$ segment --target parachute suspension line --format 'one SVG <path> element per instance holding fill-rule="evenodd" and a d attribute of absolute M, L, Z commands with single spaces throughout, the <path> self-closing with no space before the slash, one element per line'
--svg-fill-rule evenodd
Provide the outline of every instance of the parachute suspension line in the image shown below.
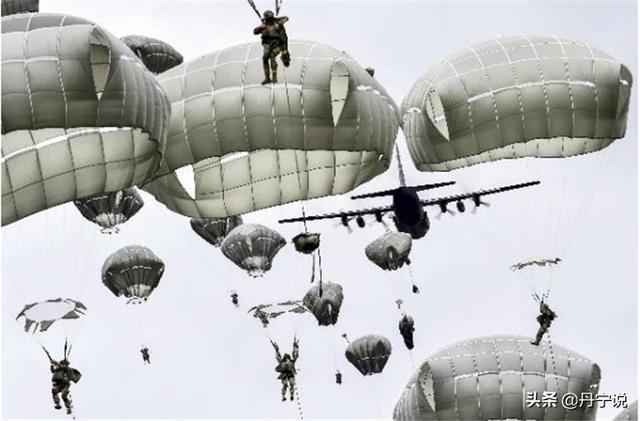
<path fill-rule="evenodd" d="M 302 406 L 300 397 L 299 388 L 299 383 L 297 380 L 295 383 L 294 391 L 297 407 L 298 413 L 301 421 L 302 420 L 304 419 L 303 414 Z"/>
<path fill-rule="evenodd" d="M 556 384 L 556 390 L 559 394 L 560 390 L 560 387 L 557 369 L 556 364 L 555 355 L 553 349 L 552 341 L 551 339 L 550 330 L 548 330 L 546 334 L 547 336 L 547 347 L 548 345 L 549 354 L 552 365 L 553 374 L 555 378 Z"/>
<path fill-rule="evenodd" d="M 288 86 L 287 75 L 287 70 L 286 72 L 287 67 L 285 66 L 283 70 L 283 74 L 285 91 L 287 102 L 289 114 L 290 117 L 292 113 Z M 306 225 L 306 220 L 305 222 L 305 227 Z"/>
<path fill-rule="evenodd" d="M 258 9 L 253 0 L 247 0 L 249 4 L 252 8 L 259 18 L 260 19 L 262 19 L 262 17 Z"/>

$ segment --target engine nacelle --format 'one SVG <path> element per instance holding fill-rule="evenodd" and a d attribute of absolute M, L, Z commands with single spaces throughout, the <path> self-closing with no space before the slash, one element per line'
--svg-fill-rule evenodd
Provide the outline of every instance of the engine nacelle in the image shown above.
<path fill-rule="evenodd" d="M 460 201 L 459 200 L 456 204 L 456 206 L 457 210 L 461 213 L 464 213 L 466 209 L 464 202 Z"/>
<path fill-rule="evenodd" d="M 356 221 L 357 225 L 361 228 L 364 228 L 366 224 L 364 218 L 362 216 L 358 216 L 357 218 L 356 216 Z"/>
<path fill-rule="evenodd" d="M 342 215 L 341 218 L 341 222 L 343 226 L 348 227 L 349 225 L 349 221 L 347 216 L 346 215 Z"/>

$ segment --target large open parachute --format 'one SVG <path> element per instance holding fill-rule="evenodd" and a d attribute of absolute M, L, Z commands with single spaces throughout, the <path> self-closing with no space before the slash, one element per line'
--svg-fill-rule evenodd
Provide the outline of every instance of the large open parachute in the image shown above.
<path fill-rule="evenodd" d="M 345 356 L 350 363 L 355 367 L 364 375 L 372 375 L 382 372 L 392 352 L 392 347 L 390 341 L 385 337 L 378 335 L 366 335 L 355 340 L 349 344 L 345 352 Z"/>
<path fill-rule="evenodd" d="M 582 392 L 597 395 L 600 379 L 600 369 L 596 363 L 568 349 L 547 343 L 540 346 L 531 345 L 530 338 L 514 336 L 490 336 L 463 341 L 452 345 L 430 356 L 411 377 L 394 410 L 393 420 L 491 420 L 495 419 L 530 420 L 566 420 L 570 419 L 595 420 L 597 405 L 590 407 L 585 403 L 574 408 L 565 408 L 560 403 L 566 393 L 573 393 L 580 397 Z M 554 406 L 526 405 L 527 394 L 540 400 L 545 392 L 557 393 L 558 404 Z"/>
<path fill-rule="evenodd" d="M 102 227 L 102 233 L 118 233 L 117 226 L 126 222 L 138 212 L 144 206 L 144 201 L 137 191 L 133 188 L 129 188 L 119 191 L 101 194 L 73 201 L 75 205 L 84 218 Z"/>
<path fill-rule="evenodd" d="M 124 247 L 111 254 L 105 261 L 102 270 L 102 280 L 104 284 L 115 296 L 127 298 L 127 304 L 136 304 L 145 302 L 158 285 L 163 274 L 165 266 L 163 261 L 158 257 L 147 247 L 134 245 Z"/>
<path fill-rule="evenodd" d="M 285 239 L 276 231 L 262 225 L 256 224 L 244 224 L 236 227 L 225 237 L 221 245 L 221 250 L 226 257 L 239 267 L 245 270 L 251 277 L 261 277 L 266 272 L 271 269 L 273 259 L 280 249 L 286 245 Z"/>
<path fill-rule="evenodd" d="M 39 211 L 70 201 L 119 190 L 148 181 L 156 172 L 164 149 L 170 111 L 169 102 L 152 73 L 145 69 L 127 46 L 103 28 L 85 19 L 60 14 L 38 13 L 2 17 L 2 225 L 6 225 Z"/>
<path fill-rule="evenodd" d="M 281 83 L 262 86 L 262 47 L 257 43 L 234 46 L 195 59 L 159 75 L 158 80 L 172 102 L 172 116 L 166 154 L 159 173 L 160 177 L 144 188 L 173 211 L 192 217 L 226 217 L 291 202 L 344 193 L 373 178 L 388 168 L 399 123 L 397 107 L 381 85 L 347 54 L 324 44 L 306 41 L 289 41 L 291 66 L 279 69 Z M 192 166 L 195 189 L 194 197 L 182 185 L 174 171 L 187 166 Z"/>
<path fill-rule="evenodd" d="M 538 296 L 547 295 L 557 271 L 570 261 L 567 255 L 615 149 L 607 147 L 625 135 L 631 91 L 632 78 L 628 68 L 605 53 L 583 42 L 548 36 L 513 36 L 495 38 L 465 48 L 436 63 L 415 84 L 402 104 L 403 128 L 413 160 L 418 170 L 436 172 L 456 170 L 457 186 L 465 190 L 531 179 L 541 180 L 543 188 L 532 190 L 487 216 L 496 220 L 488 224 L 478 224 L 477 231 L 484 226 L 500 224 L 501 228 L 479 233 L 488 240 L 506 268 L 526 262 L 560 258 L 564 265 L 527 266 L 513 273 L 526 281 Z M 484 204 L 479 197 L 475 206 Z"/>

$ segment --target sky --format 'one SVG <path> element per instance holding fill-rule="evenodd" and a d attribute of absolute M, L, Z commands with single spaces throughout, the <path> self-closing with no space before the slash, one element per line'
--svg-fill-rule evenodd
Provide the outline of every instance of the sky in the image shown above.
<path fill-rule="evenodd" d="M 2 229 L 2 418 L 62 418 L 65 414 L 52 410 L 48 361 L 37 344 L 14 319 L 26 303 L 57 297 L 77 298 L 90 309 L 76 332 L 71 360 L 85 375 L 72 391 L 77 418 L 298 418 L 297 405 L 282 402 L 269 337 L 279 341 L 284 352 L 296 333 L 301 341 L 298 382 L 302 412 L 306 418 L 388 418 L 412 372 L 425 358 L 448 344 L 478 336 L 500 334 L 535 335 L 537 307 L 525 282 L 515 277 L 508 267 L 516 253 L 559 233 L 571 236 L 561 245 L 564 261 L 556 274 L 550 303 L 559 315 L 552 329 L 553 341 L 596 361 L 602 369 L 601 392 L 628 394 L 631 401 L 636 398 L 637 307 L 637 91 L 634 86 L 627 135 L 598 155 L 576 160 L 569 169 L 570 188 L 582 188 L 591 180 L 582 202 L 563 200 L 566 193 L 543 164 L 543 190 L 512 193 L 491 199 L 491 207 L 472 214 L 434 218 L 428 236 L 412 244 L 412 272 L 422 292 L 413 296 L 409 271 L 383 272 L 366 259 L 363 247 L 385 231 L 379 223 L 350 233 L 329 221 L 310 225 L 322 234 L 324 278 L 344 286 L 345 301 L 336 328 L 319 328 L 312 316 L 276 320 L 268 331 L 245 312 L 255 304 L 302 297 L 309 288 L 310 259 L 297 254 L 290 243 L 276 256 L 273 269 L 261 279 L 251 279 L 193 232 L 187 218 L 171 212 L 144 192 L 145 206 L 117 235 L 104 235 L 68 204 L 29 217 Z M 497 35 L 550 34 L 585 41 L 625 63 L 637 79 L 637 10 L 633 2 L 499 2 L 305 2 L 284 1 L 289 38 L 321 41 L 350 53 L 360 64 L 376 68 L 376 77 L 398 104 L 431 63 L 463 47 Z M 41 11 L 66 13 L 93 20 L 119 37 L 139 33 L 169 42 L 188 60 L 234 44 L 259 41 L 251 34 L 257 18 L 244 1 L 41 1 Z M 148 246 L 167 263 L 161 283 L 148 302 L 134 312 L 102 286 L 99 272 L 106 257 L 120 247 L 133 244 Z M 383 374 L 363 378 L 344 358 L 344 331 L 353 339 L 365 334 L 381 334 L 392 340 L 393 352 Z M 420 173 L 411 164 L 401 132 L 397 138 L 410 185 L 449 179 L 458 181 L 457 191 L 518 179 L 509 165 L 443 174 Z M 246 214 L 245 222 L 261 223 L 278 230 L 288 241 L 303 227 L 277 224 L 277 219 L 299 214 L 299 203 Z M 307 214 L 353 208 L 357 205 L 384 204 L 384 198 L 356 204 L 345 195 L 306 202 Z M 416 319 L 415 350 L 407 351 L 396 328 L 400 315 L 394 300 L 404 298 L 407 312 Z M 360 193 L 394 187 L 399 183 L 393 160 L 390 170 L 354 191 Z M 561 216 L 542 236 L 533 227 L 548 214 Z M 142 365 L 139 352 L 142 342 L 151 348 L 152 365 Z M 232 288 L 239 292 L 241 308 L 236 310 L 228 298 Z M 611 419 L 618 410 L 605 407 L 598 419 Z M 344 374 L 341 387 L 333 382 L 336 367 Z M 270 2 L 257 2 L 260 9 L 272 6 Z M 539 253 L 548 257 L 551 250 L 540 249 Z M 425 192 L 425 198 L 441 192 Z"/>

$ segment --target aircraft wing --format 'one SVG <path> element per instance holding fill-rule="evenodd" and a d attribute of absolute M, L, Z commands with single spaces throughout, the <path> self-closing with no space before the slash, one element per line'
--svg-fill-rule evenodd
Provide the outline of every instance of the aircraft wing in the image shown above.
<path fill-rule="evenodd" d="M 529 187 L 540 184 L 540 181 L 532 181 L 530 182 L 521 183 L 498 187 L 497 188 L 480 190 L 474 192 L 451 196 L 442 197 L 434 199 L 421 200 L 421 204 L 424 206 L 439 206 L 445 209 L 447 204 L 469 199 L 473 200 L 476 206 L 480 204 L 481 198 L 487 195 L 495 194 Z"/>
<path fill-rule="evenodd" d="M 279 220 L 279 223 L 287 223 L 309 221 L 316 220 L 340 218 L 343 219 L 356 217 L 366 215 L 382 215 L 393 210 L 393 206 L 370 208 L 352 211 L 346 211 L 320 215 L 316 215 Z"/>

